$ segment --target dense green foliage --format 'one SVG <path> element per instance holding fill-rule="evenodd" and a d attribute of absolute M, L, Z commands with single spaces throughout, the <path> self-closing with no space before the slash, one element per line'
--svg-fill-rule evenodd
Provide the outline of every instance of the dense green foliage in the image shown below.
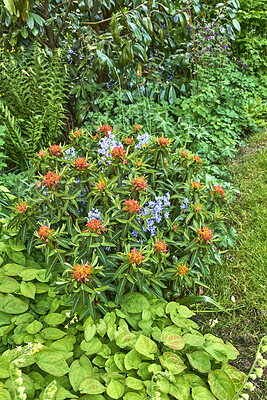
<path fill-rule="evenodd" d="M 0 91 L 2 94 L 0 98 L 0 124 L 4 125 L 5 129 L 4 150 L 8 157 L 10 163 L 19 165 L 21 170 L 27 168 L 29 161 L 40 147 L 46 145 L 51 141 L 61 135 L 64 124 L 63 119 L 65 118 L 63 105 L 65 101 L 66 96 L 64 92 L 67 79 L 65 67 L 62 61 L 62 53 L 60 50 L 55 53 L 52 58 L 47 55 L 37 46 L 33 46 L 31 51 L 27 51 L 22 47 L 15 57 L 13 53 L 7 52 L 0 54 L 0 66 L 1 70 Z"/>

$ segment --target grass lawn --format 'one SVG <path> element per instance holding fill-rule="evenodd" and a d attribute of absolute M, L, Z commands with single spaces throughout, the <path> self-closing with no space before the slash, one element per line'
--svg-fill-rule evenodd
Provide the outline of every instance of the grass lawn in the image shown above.
<path fill-rule="evenodd" d="M 262 337 L 267 334 L 267 226 L 267 131 L 258 134 L 248 139 L 246 147 L 241 149 L 237 157 L 229 162 L 227 169 L 232 175 L 234 185 L 239 188 L 240 192 L 230 209 L 231 221 L 238 233 L 238 240 L 236 246 L 225 254 L 222 267 L 218 264 L 215 268 L 209 283 L 210 289 L 206 294 L 210 296 L 226 308 L 230 309 L 235 308 L 230 315 L 225 313 L 201 314 L 200 319 L 206 331 L 210 319 L 218 318 L 218 323 L 210 331 L 224 339 L 228 339 L 240 350 L 240 357 L 236 363 L 237 367 L 245 372 L 249 371 L 254 359 L 256 349 Z M 263 377 L 255 382 L 257 388 L 250 398 L 257 400 L 265 400 L 267 396 L 267 387 Z"/>

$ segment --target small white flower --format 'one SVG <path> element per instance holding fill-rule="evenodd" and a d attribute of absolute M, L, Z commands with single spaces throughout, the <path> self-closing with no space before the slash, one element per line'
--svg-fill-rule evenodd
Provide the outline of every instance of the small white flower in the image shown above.
<path fill-rule="evenodd" d="M 254 391 L 255 390 L 255 386 L 250 382 L 247 382 L 244 386 L 244 388 L 250 390 L 250 391 Z"/>
<path fill-rule="evenodd" d="M 22 347 L 21 346 L 17 346 L 17 351 L 21 351 L 22 349 Z"/>
<path fill-rule="evenodd" d="M 249 378 L 253 380 L 255 380 L 257 377 L 257 375 L 253 373 L 249 375 Z"/>
<path fill-rule="evenodd" d="M 245 400 L 249 400 L 249 395 L 247 394 L 242 394 L 241 397 Z"/>
<path fill-rule="evenodd" d="M 232 295 L 231 297 L 231 301 L 234 302 L 236 301 L 235 298 L 236 297 Z"/>
<path fill-rule="evenodd" d="M 255 371 L 256 376 L 260 378 L 262 377 L 263 373 L 263 369 L 261 368 L 256 368 Z"/>
<path fill-rule="evenodd" d="M 70 317 L 70 312 L 66 312 L 66 317 L 70 318 L 68 317 Z"/>

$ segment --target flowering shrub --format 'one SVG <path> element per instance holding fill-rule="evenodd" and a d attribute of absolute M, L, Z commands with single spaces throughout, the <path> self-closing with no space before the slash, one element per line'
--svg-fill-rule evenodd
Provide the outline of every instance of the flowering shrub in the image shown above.
<path fill-rule="evenodd" d="M 92 133 L 77 131 L 70 134 L 71 145 L 52 145 L 48 150 L 44 149 L 34 163 L 30 175 L 37 180 L 34 195 L 17 206 L 9 226 L 20 228 L 18 236 L 28 247 L 30 252 L 33 244 L 44 253 L 48 275 L 57 263 L 61 264 L 58 290 L 73 295 L 73 307 L 77 307 L 80 302 L 93 313 L 96 304 L 103 311 L 110 301 L 119 304 L 122 295 L 129 290 L 137 290 L 169 299 L 181 296 L 188 290 L 196 294 L 197 287 L 207 277 L 211 264 L 219 261 L 219 235 L 227 231 L 224 222 L 225 205 L 230 195 L 220 186 L 206 185 L 204 162 L 196 155 L 185 149 L 172 150 L 172 141 L 163 137 L 152 137 L 135 126 L 125 135 L 105 124 Z M 92 269 L 86 273 L 89 264 Z"/>

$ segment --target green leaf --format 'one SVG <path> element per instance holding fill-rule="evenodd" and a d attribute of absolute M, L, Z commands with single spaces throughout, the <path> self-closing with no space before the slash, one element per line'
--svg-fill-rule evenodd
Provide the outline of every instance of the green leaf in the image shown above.
<path fill-rule="evenodd" d="M 165 352 L 167 353 L 163 353 L 159 358 L 161 365 L 166 369 L 167 369 L 175 375 L 181 373 L 186 367 L 182 360 L 179 356 L 174 353 L 170 352 Z"/>
<path fill-rule="evenodd" d="M 84 336 L 86 341 L 89 342 L 91 340 L 92 340 L 96 333 L 96 325 L 94 324 L 92 325 L 86 325 L 84 332 Z"/>
<path fill-rule="evenodd" d="M 22 281 L 20 285 L 20 290 L 22 295 L 29 298 L 34 299 L 35 297 L 36 289 L 35 285 L 31 282 L 28 282 Z"/>
<path fill-rule="evenodd" d="M 123 396 L 124 392 L 124 387 L 121 383 L 116 380 L 112 379 L 110 383 L 108 384 L 107 389 L 107 394 L 113 399 L 118 399 Z"/>
<path fill-rule="evenodd" d="M 91 378 L 93 370 L 92 369 L 92 365 L 89 359 L 84 355 L 82 356 L 81 356 L 79 360 L 76 360 L 71 364 L 70 369 L 69 376 L 70 382 L 75 392 L 78 390 L 80 385 L 83 380 L 87 378 Z"/>
<path fill-rule="evenodd" d="M 222 368 L 223 371 L 227 373 L 233 382 L 235 387 L 236 392 L 237 391 L 240 389 L 246 378 L 246 376 L 245 374 L 234 367 L 230 365 L 223 365 Z"/>
<path fill-rule="evenodd" d="M 92 378 L 85 378 L 81 383 L 79 387 L 79 391 L 82 393 L 95 394 L 101 394 L 101 393 L 105 392 L 106 388 L 97 380 Z"/>
<path fill-rule="evenodd" d="M 20 252 L 21 251 L 26 250 L 26 246 L 23 244 L 21 240 L 20 239 L 17 243 L 16 240 L 17 239 L 9 239 L 9 244 L 10 248 L 14 251 Z"/>
<path fill-rule="evenodd" d="M 137 370 L 139 367 L 141 363 L 141 358 L 138 352 L 134 349 L 133 349 L 128 353 L 127 353 L 124 359 L 124 365 L 127 371 L 128 370 L 133 369 Z"/>
<path fill-rule="evenodd" d="M 43 349 L 45 350 L 42 350 L 36 354 L 36 362 L 39 368 L 48 373 L 54 376 L 59 377 L 63 376 L 64 375 L 69 372 L 69 368 L 63 356 L 60 352 L 47 349 Z"/>
<path fill-rule="evenodd" d="M 0 396 L 1 400 L 11 400 L 11 397 L 8 391 L 5 389 L 1 387 L 0 388 Z"/>
<path fill-rule="evenodd" d="M 175 377 L 175 383 L 170 385 L 169 393 L 177 399 L 180 400 L 188 400 L 188 399 L 190 392 L 190 387 L 184 377 Z"/>
<path fill-rule="evenodd" d="M 121 348 L 130 347 L 134 347 L 136 340 L 136 336 L 132 333 L 128 331 L 127 332 L 123 332 L 118 335 L 116 342 L 117 346 L 118 346 Z"/>
<path fill-rule="evenodd" d="M 49 325 L 56 326 L 54 325 L 59 325 L 65 322 L 66 316 L 63 315 L 58 313 L 51 313 L 47 315 L 46 315 L 44 319 L 44 322 Z"/>
<path fill-rule="evenodd" d="M 11 375 L 10 370 L 10 363 L 7 356 L 1 356 L 0 359 L 0 379 L 4 379 L 8 378 Z"/>
<path fill-rule="evenodd" d="M 202 399 L 209 400 L 216 400 L 216 399 L 212 394 L 209 389 L 206 388 L 201 386 L 197 386 L 192 388 L 192 394 L 193 400 L 204 400 Z"/>
<path fill-rule="evenodd" d="M 90 355 L 95 354 L 99 352 L 102 346 L 102 344 L 100 340 L 96 337 L 94 337 L 90 342 L 86 342 L 85 340 L 82 341 L 80 346 L 83 351 L 88 355 Z"/>
<path fill-rule="evenodd" d="M 123 400 L 143 400 L 143 398 L 138 394 L 134 392 L 128 392 L 124 395 Z"/>
<path fill-rule="evenodd" d="M 27 311 L 28 307 L 28 306 L 27 302 L 20 299 L 11 295 L 7 295 L 4 299 L 5 300 L 1 300 L 0 305 L 0 310 L 8 314 L 21 314 Z"/>
<path fill-rule="evenodd" d="M 125 382 L 128 387 L 132 389 L 137 390 L 137 391 L 143 389 L 144 385 L 142 381 L 133 377 L 127 377 Z"/>
<path fill-rule="evenodd" d="M 120 305 L 121 305 L 122 310 L 129 313 L 141 313 L 145 308 L 149 308 L 150 306 L 149 302 L 144 295 L 143 295 L 139 293 L 133 293 L 131 294 L 126 294 L 123 298 Z"/>
<path fill-rule="evenodd" d="M 26 327 L 26 331 L 30 334 L 34 335 L 40 331 L 42 329 L 43 325 L 42 323 L 36 320 L 35 320 Z"/>
<path fill-rule="evenodd" d="M 189 384 L 191 388 L 198 386 L 201 386 L 205 388 L 207 387 L 205 383 L 198 375 L 191 373 L 189 374 L 187 374 L 184 376 L 186 380 Z"/>
<path fill-rule="evenodd" d="M 202 335 L 198 335 L 190 334 L 188 333 L 183 336 L 185 340 L 185 343 L 191 346 L 197 346 L 195 347 L 202 346 L 204 344 L 205 340 L 203 336 Z"/>
<path fill-rule="evenodd" d="M 14 279 L 10 277 L 6 276 L 0 276 L 0 292 L 3 293 L 11 293 L 16 292 L 18 291 L 20 286 L 18 282 Z"/>
<path fill-rule="evenodd" d="M 235 397 L 235 393 L 236 394 L 234 385 L 227 373 L 221 370 L 215 370 L 209 372 L 208 379 L 211 391 L 218 400 L 231 400 Z"/>
<path fill-rule="evenodd" d="M 189 361 L 192 367 L 202 373 L 207 373 L 211 370 L 211 366 L 210 357 L 206 352 L 202 351 L 194 351 L 196 352 L 186 354 Z"/>
<path fill-rule="evenodd" d="M 161 336 L 162 342 L 163 340 L 164 345 L 172 349 L 176 350 L 180 350 L 184 348 L 185 344 L 184 338 L 181 336 L 174 334 L 166 332 L 163 332 Z"/>
<path fill-rule="evenodd" d="M 155 354 L 157 350 L 157 346 L 156 343 L 149 338 L 141 334 L 137 340 L 135 344 L 135 348 L 137 352 L 153 360 L 154 358 L 154 352 Z"/>
<path fill-rule="evenodd" d="M 239 20 L 234 19 L 233 18 L 232 22 L 235 28 L 239 33 L 241 29 L 239 22 L 237 21 Z"/>
<path fill-rule="evenodd" d="M 40 333 L 43 338 L 47 340 L 52 340 L 54 341 L 60 339 L 64 336 L 66 335 L 66 333 L 56 328 L 52 327 L 48 327 L 48 328 L 43 329 Z"/>

